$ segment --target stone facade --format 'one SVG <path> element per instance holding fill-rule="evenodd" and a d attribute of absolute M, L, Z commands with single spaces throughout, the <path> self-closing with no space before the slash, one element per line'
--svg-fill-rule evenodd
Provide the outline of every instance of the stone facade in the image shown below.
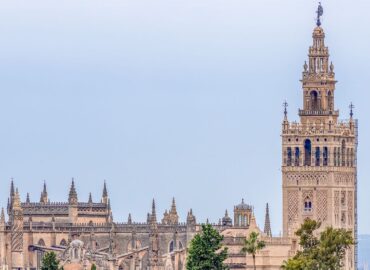
<path fill-rule="evenodd" d="M 322 223 L 321 229 L 330 226 L 337 228 L 344 228 L 356 233 L 356 190 L 357 122 L 353 119 L 352 106 L 349 121 L 339 121 L 339 111 L 335 109 L 335 88 L 336 82 L 333 63 L 329 63 L 329 51 L 325 44 L 325 34 L 322 26 L 317 26 L 313 32 L 313 44 L 309 49 L 309 62 L 304 64 L 302 77 L 303 109 L 299 110 L 300 122 L 289 122 L 286 111 L 282 127 L 282 156 L 283 162 L 282 166 L 283 180 L 283 236 L 288 237 L 294 237 L 294 232 L 306 218 L 315 219 Z M 346 269 L 355 269 L 355 249 L 347 253 Z"/>
<path fill-rule="evenodd" d="M 267 204 L 263 231 L 257 226 L 252 206 L 243 201 L 234 207 L 233 219 L 227 212 L 214 227 L 224 236 L 224 244 L 228 247 L 229 256 L 226 262 L 231 269 L 253 269 L 252 257 L 241 252 L 244 241 L 252 231 L 258 232 L 267 245 L 256 257 L 257 269 L 273 270 L 280 269 L 283 261 L 294 255 L 299 248 L 294 232 L 306 218 L 318 219 L 325 226 L 350 229 L 356 238 L 357 214 L 357 180 L 356 167 L 357 145 L 357 123 L 353 118 L 352 107 L 349 121 L 339 121 L 339 111 L 335 110 L 334 99 L 336 81 L 333 64 L 329 64 L 329 52 L 324 43 L 325 33 L 319 24 L 313 31 L 313 44 L 309 50 L 309 64 L 305 63 L 302 80 L 303 96 L 303 109 L 299 110 L 300 122 L 289 122 L 285 106 L 284 119 L 282 125 L 282 163 L 283 235 L 279 237 L 272 237 L 269 209 Z M 130 214 L 125 223 L 114 223 L 106 184 L 104 183 L 101 200 L 95 203 L 90 195 L 88 202 L 80 202 L 72 179 L 67 202 L 50 202 L 45 182 L 42 190 L 39 202 L 31 202 L 28 194 L 25 202 L 21 202 L 19 194 L 12 180 L 7 208 L 8 220 L 3 209 L 0 218 L 0 270 L 19 269 L 40 269 L 41 258 L 46 251 L 55 251 L 64 269 L 90 269 L 93 263 L 100 270 L 185 270 L 187 248 L 194 235 L 200 232 L 201 227 L 190 208 L 184 224 L 180 222 L 174 198 L 169 211 L 165 211 L 162 219 L 158 219 L 154 200 L 146 221 L 142 223 L 133 222 Z M 345 269 L 352 270 L 356 265 L 356 247 L 346 254 Z"/>

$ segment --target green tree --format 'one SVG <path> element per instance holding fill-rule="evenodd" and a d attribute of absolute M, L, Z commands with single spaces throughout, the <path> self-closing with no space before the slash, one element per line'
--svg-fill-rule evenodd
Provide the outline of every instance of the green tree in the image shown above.
<path fill-rule="evenodd" d="M 41 270 L 58 270 L 59 268 L 59 260 L 57 260 L 56 255 L 54 252 L 48 252 L 46 253 L 45 253 L 42 259 L 42 263 Z"/>
<path fill-rule="evenodd" d="M 335 270 L 340 269 L 343 265 L 343 260 L 345 257 L 345 253 L 354 243 L 352 232 L 344 229 L 336 229 L 329 227 L 320 233 L 319 238 L 317 236 L 317 229 L 319 229 L 321 224 L 313 220 L 308 219 L 304 223 L 296 233 L 296 234 L 300 239 L 300 245 L 303 249 L 297 252 L 295 256 L 284 263 L 283 269 L 290 270 Z"/>
<path fill-rule="evenodd" d="M 254 270 L 256 269 L 256 264 L 255 262 L 256 254 L 258 251 L 263 249 L 266 245 L 264 241 L 258 239 L 259 235 L 259 234 L 255 232 L 251 232 L 249 236 L 245 241 L 243 248 L 242 247 L 242 252 L 245 253 L 252 255 L 253 261 Z"/>
<path fill-rule="evenodd" d="M 202 232 L 196 235 L 192 240 L 190 244 L 186 266 L 186 270 L 221 270 L 228 269 L 224 262 L 227 257 L 227 248 L 222 246 L 223 237 L 218 231 L 211 226 L 212 225 L 206 224 L 208 225 L 202 225 Z"/>
<path fill-rule="evenodd" d="M 93 264 L 92 263 L 91 270 L 96 270 L 96 266 L 97 265 Z"/>

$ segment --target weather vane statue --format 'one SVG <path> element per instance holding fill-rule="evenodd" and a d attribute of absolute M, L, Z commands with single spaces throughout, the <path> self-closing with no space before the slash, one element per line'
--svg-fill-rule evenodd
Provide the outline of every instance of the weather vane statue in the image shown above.
<path fill-rule="evenodd" d="M 316 21 L 317 26 L 321 26 L 321 22 L 320 17 L 323 16 L 323 8 L 321 4 L 321 2 L 319 2 L 319 4 L 316 14 L 317 12 L 317 23 Z"/>

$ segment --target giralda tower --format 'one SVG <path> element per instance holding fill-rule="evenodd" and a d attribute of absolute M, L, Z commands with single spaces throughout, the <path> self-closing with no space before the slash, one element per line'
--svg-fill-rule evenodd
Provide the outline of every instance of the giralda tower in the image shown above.
<path fill-rule="evenodd" d="M 313 31 L 313 44 L 309 47 L 308 60 L 303 67 L 302 80 L 303 108 L 299 110 L 300 122 L 289 122 L 285 106 L 284 119 L 282 125 L 282 177 L 283 199 L 283 236 L 292 236 L 306 218 L 314 219 L 322 222 L 322 229 L 328 226 L 352 230 L 355 238 L 357 238 L 357 123 L 353 116 L 351 104 L 349 121 L 339 121 L 339 111 L 335 107 L 335 90 L 336 82 L 333 64 L 329 62 L 329 51 L 325 44 L 325 34 L 320 21 L 320 17 L 323 12 L 320 4 L 318 11 L 317 24 Z M 345 269 L 355 269 L 356 263 L 356 247 L 346 253 Z"/>

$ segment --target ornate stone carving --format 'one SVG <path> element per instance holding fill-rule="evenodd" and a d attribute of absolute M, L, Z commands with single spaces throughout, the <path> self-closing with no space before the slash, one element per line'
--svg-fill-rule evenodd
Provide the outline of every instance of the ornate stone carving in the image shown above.
<path fill-rule="evenodd" d="M 317 204 L 316 202 L 317 208 L 317 219 L 323 223 L 324 223 L 327 221 L 328 213 L 328 191 L 326 190 L 318 190 L 316 195 L 317 197 Z"/>
<path fill-rule="evenodd" d="M 288 191 L 288 223 L 292 223 L 297 219 L 298 215 L 298 190 L 293 190 L 295 191 Z"/>

